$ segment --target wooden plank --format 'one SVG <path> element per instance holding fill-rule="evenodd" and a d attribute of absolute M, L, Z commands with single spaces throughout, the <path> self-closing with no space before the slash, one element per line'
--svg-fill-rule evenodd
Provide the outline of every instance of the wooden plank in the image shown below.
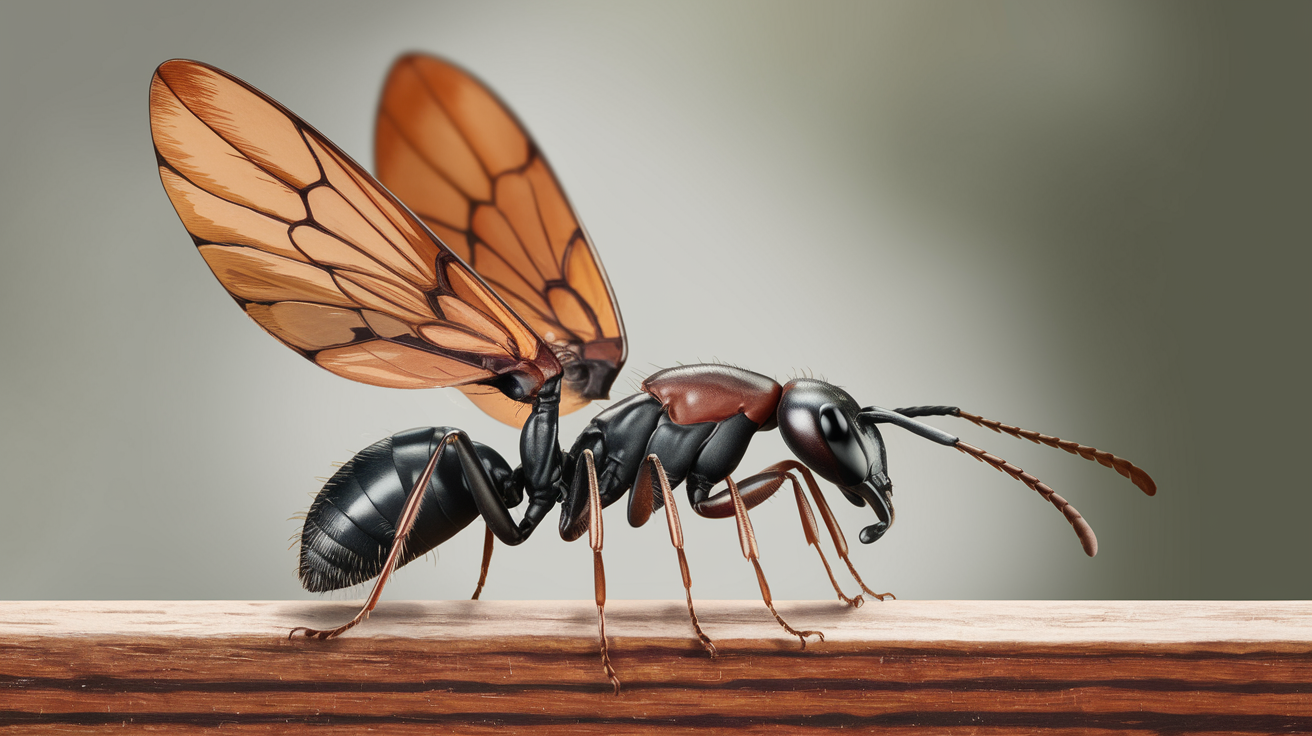
<path fill-rule="evenodd" d="M 1179 602 L 889 601 L 852 609 L 828 602 L 781 603 L 779 612 L 798 628 L 822 629 L 827 638 L 801 649 L 796 638 L 785 634 L 759 602 L 698 602 L 698 614 L 721 654 L 712 660 L 691 635 L 684 602 L 613 601 L 607 605 L 607 634 L 623 692 L 614 697 L 598 662 L 595 608 L 590 602 L 384 602 L 367 622 L 336 641 L 287 640 L 291 627 L 335 625 L 354 613 L 345 602 L 0 602 L 0 731 L 51 733 L 68 729 L 197 731 L 219 727 L 263 734 L 302 724 L 324 734 L 382 728 L 395 733 L 647 733 L 735 727 L 747 733 L 828 731 L 837 728 L 877 728 L 886 733 L 1312 733 L 1312 602 Z"/>

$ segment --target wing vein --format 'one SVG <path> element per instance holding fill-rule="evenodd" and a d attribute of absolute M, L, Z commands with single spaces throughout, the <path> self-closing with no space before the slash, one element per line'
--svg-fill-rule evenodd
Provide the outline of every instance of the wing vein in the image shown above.
<path fill-rule="evenodd" d="M 543 312 L 534 305 L 520 299 L 525 309 L 531 310 L 538 315 L 541 319 L 558 325 L 567 332 L 570 332 L 559 321 L 556 317 L 554 311 L 549 315 Z M 484 277 L 488 284 L 494 286 L 499 294 L 503 292 L 514 293 L 508 286 L 494 279 Z M 515 309 L 517 313 L 521 311 L 519 308 Z M 549 302 L 547 307 L 550 309 Z"/>
<path fill-rule="evenodd" d="M 293 191 L 303 196 L 304 191 L 292 182 L 270 170 L 245 154 L 241 150 L 233 141 L 226 137 L 193 109 L 187 103 L 169 83 L 169 82 L 160 75 L 159 80 L 188 112 L 217 137 L 236 151 L 241 158 L 283 184 Z M 288 118 L 299 131 L 299 126 L 294 118 Z M 320 176 L 322 181 L 325 176 L 321 165 L 320 168 Z M 278 110 L 280 114 L 287 115 L 283 110 Z M 219 197 L 227 201 L 232 202 L 225 197 Z M 158 147 L 155 148 L 158 154 Z"/>
<path fill-rule="evenodd" d="M 379 115 L 388 119 L 396 130 L 396 136 L 413 152 L 415 157 L 422 162 L 439 178 L 474 204 L 492 204 L 489 200 L 477 199 L 436 166 L 432 160 L 420 150 L 406 133 L 398 120 L 387 109 L 380 109 Z M 479 161 L 479 167 L 485 170 L 485 166 L 476 154 L 474 158 Z M 470 145 L 461 130 L 460 134 L 466 145 Z M 494 178 L 489 176 L 489 182 L 495 182 Z M 461 229 L 454 225 L 449 225 L 454 229 Z M 438 218 L 431 218 L 442 222 L 446 222 Z"/>
<path fill-rule="evenodd" d="M 394 250 L 399 257 L 405 261 L 413 263 L 413 259 L 408 256 L 365 215 L 352 199 L 344 195 L 329 179 L 325 169 L 309 140 L 309 132 L 297 124 L 297 130 L 320 171 L 320 183 L 313 185 L 305 191 L 316 186 L 325 186 L 337 194 L 369 227 L 375 233 Z M 319 222 L 303 191 L 302 193 L 309 219 L 315 228 L 332 237 L 365 256 L 404 283 L 410 283 L 410 279 L 375 256 L 367 249 L 359 246 L 324 226 Z M 332 144 L 325 139 L 320 144 L 327 150 L 331 150 Z M 332 266 L 356 273 L 364 273 L 348 267 Z M 386 214 L 380 211 L 381 216 L 390 221 Z"/>
<path fill-rule="evenodd" d="M 506 230 L 510 233 L 524 258 L 530 265 L 540 281 L 545 284 L 551 280 L 540 269 L 513 224 L 501 208 L 493 204 L 484 205 L 496 211 L 506 226 Z M 474 235 L 477 243 L 481 243 L 490 250 L 498 254 L 511 270 L 527 283 L 533 283 L 526 277 L 524 272 L 517 268 L 501 253 L 501 249 L 494 246 L 483 238 L 475 231 Z"/>
<path fill-rule="evenodd" d="M 423 88 L 427 92 L 434 103 L 451 122 L 453 128 L 457 131 L 467 147 L 474 153 L 474 158 L 488 180 L 494 182 L 495 178 L 486 166 L 473 142 L 469 138 L 457 120 L 442 102 L 430 85 L 427 77 L 412 59 L 410 63 Z"/>
<path fill-rule="evenodd" d="M 181 179 L 202 192 L 210 196 L 263 217 L 287 224 L 290 238 L 290 230 L 293 223 L 298 221 L 290 221 L 275 214 L 259 210 L 242 203 L 233 201 L 207 190 L 200 184 L 180 170 L 156 149 L 157 159 L 166 168 Z"/>
<path fill-rule="evenodd" d="M 562 282 L 564 286 L 574 297 L 578 303 L 584 310 L 586 315 L 594 327 L 597 335 L 601 336 L 605 334 L 593 305 L 571 284 L 564 275 L 564 268 L 562 268 Z M 578 227 L 575 231 L 566 247 L 562 262 L 567 264 L 575 247 L 582 247 L 588 250 L 590 255 L 595 256 L 587 240 L 583 235 L 582 228 Z"/>
<path fill-rule="evenodd" d="M 538 223 L 547 241 L 547 248 L 552 257 L 557 260 L 562 278 L 565 273 L 565 267 L 568 262 L 568 242 L 564 253 L 558 257 L 551 239 L 551 234 L 547 222 L 544 218 L 537 189 L 531 177 L 525 177 L 524 180 L 532 197 L 534 209 Z M 534 145 L 529 152 L 528 163 L 523 167 L 526 172 L 535 161 L 541 160 L 544 168 L 550 173 L 550 167 Z M 566 198 L 566 206 L 573 212 Z M 576 227 L 574 235 L 579 233 L 579 228 Z M 556 183 L 557 189 L 560 190 L 560 184 Z M 562 190 L 561 197 L 565 198 Z M 578 219 L 575 214 L 574 221 Z M 570 242 L 574 239 L 572 234 Z"/>
<path fill-rule="evenodd" d="M 413 226 L 417 225 L 420 234 L 429 236 L 439 243 L 442 243 L 406 205 L 384 188 L 380 188 L 385 198 L 390 196 L 400 216 L 404 218 L 408 214 L 415 222 L 398 223 L 384 211 L 365 189 L 366 183 L 371 176 L 362 170 L 354 172 L 350 170 L 349 162 L 343 160 L 343 171 L 361 190 L 365 197 L 379 213 L 381 217 L 393 225 L 402 238 L 406 237 L 402 224 Z M 381 239 L 390 244 L 401 258 L 422 270 L 427 265 L 418 261 L 418 252 L 406 253 L 399 245 L 381 231 L 376 224 L 337 189 L 332 187 L 365 220 Z M 331 147 L 331 143 L 324 139 L 324 144 Z"/>

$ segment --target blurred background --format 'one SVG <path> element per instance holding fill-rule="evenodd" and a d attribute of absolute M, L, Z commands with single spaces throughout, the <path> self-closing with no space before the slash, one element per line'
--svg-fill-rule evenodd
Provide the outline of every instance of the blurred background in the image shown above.
<path fill-rule="evenodd" d="M 632 340 L 615 397 L 627 396 L 649 372 L 678 363 L 722 360 L 782 379 L 813 374 L 844 386 L 864 405 L 946 404 L 1111 451 L 1148 469 L 1161 488 L 1153 499 L 1098 465 L 946 418 L 936 424 L 1035 473 L 1078 507 L 1100 535 L 1101 554 L 1088 560 L 1063 518 L 1026 487 L 951 450 L 887 430 L 898 523 L 877 545 L 855 540 L 872 515 L 830 492 L 867 583 L 905 598 L 1310 598 L 1307 420 L 1312 5 L 1296 3 L 1107 2 L 843 3 L 83 2 L 0 3 L 0 597 L 15 599 L 281 599 L 302 597 L 288 538 L 332 467 L 378 439 L 414 426 L 453 425 L 517 458 L 517 433 L 482 415 L 454 390 L 413 392 L 361 386 L 322 371 L 275 342 L 239 312 L 194 250 L 157 179 L 147 121 L 147 90 L 153 68 L 173 56 L 204 60 L 244 79 L 300 114 L 368 168 L 376 97 L 392 59 L 410 49 L 447 56 L 481 76 L 517 111 L 548 156 L 602 253 Z M 558 539 L 554 515 L 524 546 L 497 549 L 485 598 L 591 598 L 590 549 Z M 630 530 L 619 507 L 607 516 L 606 555 L 610 598 L 681 599 L 678 568 L 661 520 Z M 752 513 L 776 599 L 832 599 L 820 562 L 805 548 L 792 498 L 782 494 Z M 702 521 L 682 507 L 695 597 L 757 598 L 756 582 L 729 521 Z M 394 578 L 387 599 L 467 598 L 474 588 L 483 529 L 477 525 Z M 742 477 L 787 456 L 775 432 L 756 439 L 738 474 Z M 596 410 L 567 417 L 561 435 L 569 443 Z"/>

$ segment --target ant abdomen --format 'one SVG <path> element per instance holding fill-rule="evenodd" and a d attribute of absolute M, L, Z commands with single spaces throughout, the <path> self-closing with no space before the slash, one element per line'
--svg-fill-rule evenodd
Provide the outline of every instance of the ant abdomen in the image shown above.
<path fill-rule="evenodd" d="M 314 593 L 354 586 L 379 575 L 395 538 L 395 529 L 407 497 L 442 438 L 451 428 L 429 427 L 404 431 L 378 442 L 359 452 L 336 472 L 320 491 L 307 513 L 301 535 L 299 577 L 304 588 Z M 407 536 L 398 567 L 421 556 L 455 535 L 480 515 L 455 452 L 447 449 L 441 456 L 425 491 L 414 527 Z M 509 465 L 494 449 L 474 441 L 475 452 L 498 488 L 510 488 L 513 495 L 519 493 Z M 509 506 L 518 505 L 519 497 L 505 498 Z"/>

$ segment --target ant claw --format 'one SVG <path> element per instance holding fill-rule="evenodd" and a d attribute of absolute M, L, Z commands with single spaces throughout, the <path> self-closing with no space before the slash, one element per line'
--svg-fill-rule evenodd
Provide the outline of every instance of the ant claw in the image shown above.
<path fill-rule="evenodd" d="M 807 641 L 806 637 L 814 635 L 817 636 L 820 642 L 824 642 L 825 638 L 823 632 L 806 630 L 808 631 L 801 631 L 795 632 L 799 637 L 801 644 L 801 649 L 805 650 L 807 645 Z"/>

